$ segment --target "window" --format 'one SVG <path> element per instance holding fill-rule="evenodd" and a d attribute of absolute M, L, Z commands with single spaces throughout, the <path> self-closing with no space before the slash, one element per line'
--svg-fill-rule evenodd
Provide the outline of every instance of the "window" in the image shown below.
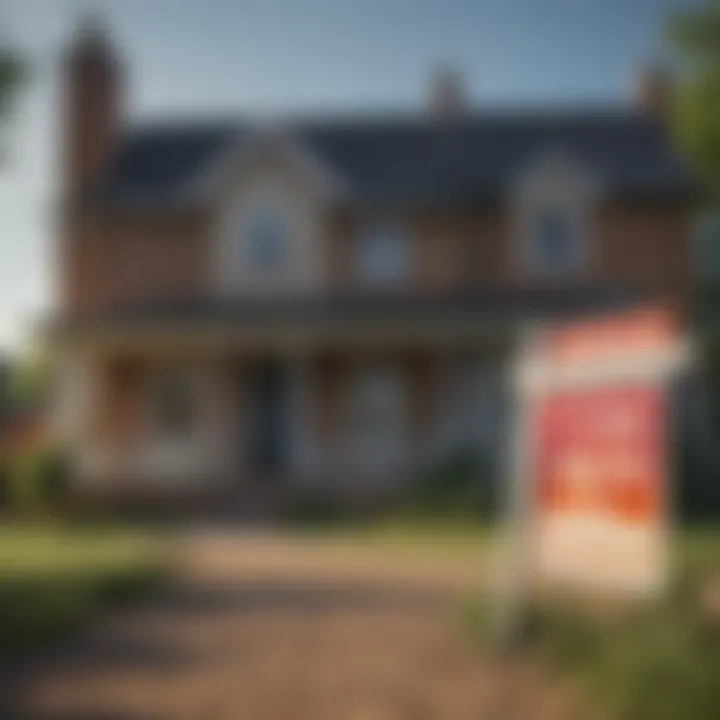
<path fill-rule="evenodd" d="M 173 369 L 162 372 L 157 378 L 155 388 L 155 413 L 156 425 L 163 436 L 174 438 L 185 438 L 191 433 L 195 423 L 195 411 L 194 396 L 191 378 L 183 370 Z"/>
<path fill-rule="evenodd" d="M 248 229 L 248 241 L 250 264 L 253 269 L 260 272 L 274 272 L 283 266 L 287 253 L 288 231 L 284 217 L 268 208 L 263 208 L 254 212 L 251 217 Z"/>
<path fill-rule="evenodd" d="M 530 258 L 533 268 L 547 273 L 562 273 L 577 270 L 581 262 L 580 247 L 576 224 L 573 215 L 560 207 L 551 205 L 538 208 L 533 214 L 530 227 Z"/>
<path fill-rule="evenodd" d="M 387 224 L 373 226 L 360 240 L 358 260 L 358 269 L 360 278 L 368 284 L 390 285 L 400 280 L 405 276 L 407 267 L 407 243 L 405 238 L 398 228 Z"/>
<path fill-rule="evenodd" d="M 594 226 L 593 217 L 597 203 L 603 192 L 603 185 L 592 168 L 561 147 L 547 149 L 518 176 L 512 190 L 514 206 L 517 213 L 519 236 L 518 242 L 520 258 L 525 270 L 531 274 L 558 278 L 576 276 L 588 269 L 593 256 Z"/>

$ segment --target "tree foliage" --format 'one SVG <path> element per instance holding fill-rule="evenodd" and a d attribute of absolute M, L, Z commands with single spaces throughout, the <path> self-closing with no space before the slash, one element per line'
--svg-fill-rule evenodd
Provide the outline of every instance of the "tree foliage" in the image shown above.
<path fill-rule="evenodd" d="M 702 5 L 680 12 L 673 17 L 669 25 L 668 34 L 678 61 L 678 86 L 674 111 L 675 126 L 680 144 L 712 190 L 715 202 L 720 198 L 720 0 L 706 0 Z"/>

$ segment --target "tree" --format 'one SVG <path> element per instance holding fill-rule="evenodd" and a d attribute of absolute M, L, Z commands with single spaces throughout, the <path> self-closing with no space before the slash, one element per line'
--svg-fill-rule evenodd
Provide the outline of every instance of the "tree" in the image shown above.
<path fill-rule="evenodd" d="M 696 273 L 692 299 L 693 330 L 698 342 L 700 375 L 695 377 L 701 384 L 695 389 L 710 401 L 706 404 L 705 425 L 708 435 L 701 444 L 686 422 L 681 423 L 679 445 L 675 454 L 679 462 L 680 484 L 678 498 L 685 514 L 720 513 L 720 500 L 717 490 L 717 474 L 720 469 L 720 454 L 707 449 L 720 446 L 720 0 L 703 0 L 701 5 L 676 13 L 669 25 L 668 34 L 676 59 L 677 80 L 671 117 L 674 133 L 680 147 L 707 188 L 706 203 L 696 225 L 694 256 Z"/>
<path fill-rule="evenodd" d="M 678 83 L 673 119 L 679 143 L 707 183 L 712 193 L 713 205 L 717 205 L 720 198 L 720 0 L 705 0 L 703 5 L 677 13 L 670 22 L 668 34 L 677 57 Z"/>

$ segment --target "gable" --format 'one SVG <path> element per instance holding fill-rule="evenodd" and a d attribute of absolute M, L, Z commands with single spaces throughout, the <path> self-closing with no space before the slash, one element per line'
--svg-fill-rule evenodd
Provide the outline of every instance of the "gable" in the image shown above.
<path fill-rule="evenodd" d="M 205 191 L 213 197 L 216 220 L 212 238 L 216 287 L 222 295 L 248 291 L 274 293 L 306 291 L 320 286 L 323 252 L 319 246 L 323 235 L 323 211 L 334 185 L 321 168 L 316 168 L 306 159 L 273 138 L 265 138 L 238 153 L 229 155 L 216 171 Z M 276 233 L 274 254 L 279 254 L 273 267 L 259 267 L 257 263 L 256 239 L 258 218 L 267 225 L 268 220 L 274 224 Z"/>

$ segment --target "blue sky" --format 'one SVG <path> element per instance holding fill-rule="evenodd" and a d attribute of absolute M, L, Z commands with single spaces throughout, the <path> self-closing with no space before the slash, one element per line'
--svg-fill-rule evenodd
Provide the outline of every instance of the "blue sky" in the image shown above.
<path fill-rule="evenodd" d="M 103 0 L 0 0 L 0 40 L 7 36 L 27 54 L 34 66 L 33 80 L 24 97 L 13 131 L 10 159 L 0 174 L 0 347 L 19 343 L 33 320 L 52 304 L 52 208 L 57 107 L 57 57 L 82 10 L 95 7 L 103 14 L 128 64 L 129 109 L 133 115 L 272 113 L 333 110 L 421 109 L 430 72 L 439 65 L 453 65 L 464 72 L 471 97 L 480 106 L 622 101 L 629 96 L 634 69 L 643 61 L 663 54 L 662 29 L 671 10 L 694 4 L 697 0 Z"/>

